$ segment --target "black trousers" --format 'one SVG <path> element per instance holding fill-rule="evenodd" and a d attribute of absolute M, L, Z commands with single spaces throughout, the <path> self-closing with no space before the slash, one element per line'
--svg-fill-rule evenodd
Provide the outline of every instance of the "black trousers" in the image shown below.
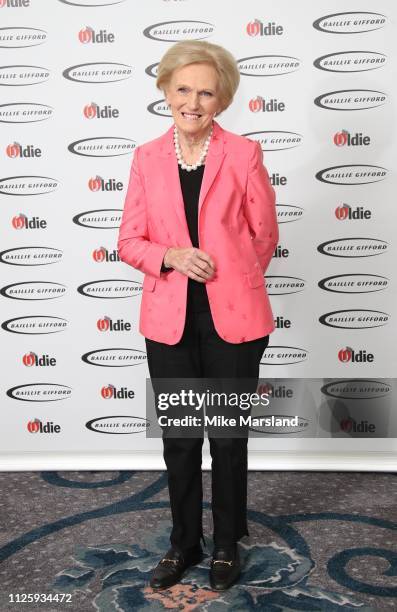
<path fill-rule="evenodd" d="M 249 392 L 255 392 L 259 374 L 260 360 L 268 344 L 269 336 L 238 344 L 227 343 L 216 332 L 209 309 L 196 311 L 191 297 L 187 303 L 186 322 L 182 339 L 174 346 L 146 339 L 148 366 L 151 378 L 177 378 L 222 377 L 238 379 L 242 378 L 254 380 L 254 386 Z M 183 551 L 199 545 L 201 537 L 205 545 L 202 527 L 202 453 L 203 437 L 163 437 L 163 456 L 167 469 L 169 494 L 173 525 L 170 537 L 171 544 Z M 213 540 L 215 545 L 220 546 L 236 542 L 245 535 L 249 535 L 247 523 L 247 453 L 248 437 L 212 437 L 208 431 L 209 444 L 212 461 L 212 496 Z"/>

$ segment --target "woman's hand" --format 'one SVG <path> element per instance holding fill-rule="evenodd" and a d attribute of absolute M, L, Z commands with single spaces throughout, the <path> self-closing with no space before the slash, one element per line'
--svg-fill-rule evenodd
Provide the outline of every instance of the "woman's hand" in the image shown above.
<path fill-rule="evenodd" d="M 199 282 L 205 282 L 211 278 L 215 271 L 215 264 L 209 255 L 200 249 L 193 247 L 186 248 L 172 247 L 167 250 L 164 259 L 164 266 L 172 268 Z"/>

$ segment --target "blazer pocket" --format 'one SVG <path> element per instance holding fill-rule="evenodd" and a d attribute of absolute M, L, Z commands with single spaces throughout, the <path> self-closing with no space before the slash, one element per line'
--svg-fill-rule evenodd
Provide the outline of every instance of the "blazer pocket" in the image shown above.
<path fill-rule="evenodd" d="M 265 281 L 264 276 L 260 268 L 258 267 L 259 268 L 253 270 L 250 272 L 246 273 L 246 277 L 249 285 L 252 288 L 260 287 L 265 285 Z"/>
<path fill-rule="evenodd" d="M 143 291 L 147 291 L 151 292 L 154 290 L 156 283 L 156 278 L 152 276 L 148 275 L 145 275 L 142 288 Z"/>

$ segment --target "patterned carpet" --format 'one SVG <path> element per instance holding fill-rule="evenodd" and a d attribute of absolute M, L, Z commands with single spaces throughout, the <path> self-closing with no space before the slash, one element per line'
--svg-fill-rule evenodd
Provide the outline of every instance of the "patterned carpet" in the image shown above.
<path fill-rule="evenodd" d="M 41 612 L 88 611 L 116 612 L 180 610 L 216 612 L 318 610 L 397 610 L 397 478 L 395 474 L 380 473 L 282 472 L 249 472 L 249 536 L 240 541 L 240 552 L 244 567 L 239 583 L 223 594 L 209 590 L 208 571 L 212 548 L 212 521 L 210 501 L 211 473 L 203 472 L 204 500 L 204 532 L 207 543 L 206 557 L 201 564 L 187 571 L 181 584 L 156 594 L 148 585 L 149 573 L 169 547 L 170 519 L 166 473 L 160 471 L 82 472 L 22 472 L 0 473 L 0 612 L 37 610 Z M 39 602 L 22 602 L 23 593 L 43 594 Z M 14 599 L 18 603 L 10 603 L 10 593 Z"/>

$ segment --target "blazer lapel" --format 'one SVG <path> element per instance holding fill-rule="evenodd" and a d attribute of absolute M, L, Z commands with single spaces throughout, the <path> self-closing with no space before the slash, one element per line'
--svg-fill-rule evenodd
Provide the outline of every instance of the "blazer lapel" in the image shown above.
<path fill-rule="evenodd" d="M 188 239 L 191 245 L 186 218 L 183 197 L 180 184 L 178 165 L 174 149 L 173 134 L 173 126 L 171 126 L 167 132 L 160 137 L 160 146 L 158 151 L 161 158 L 161 166 L 165 185 L 175 207 L 178 216 L 187 235 Z M 225 156 L 224 147 L 224 129 L 215 121 L 213 121 L 213 132 L 206 159 L 199 199 L 199 216 L 207 195 L 220 169 Z"/>

